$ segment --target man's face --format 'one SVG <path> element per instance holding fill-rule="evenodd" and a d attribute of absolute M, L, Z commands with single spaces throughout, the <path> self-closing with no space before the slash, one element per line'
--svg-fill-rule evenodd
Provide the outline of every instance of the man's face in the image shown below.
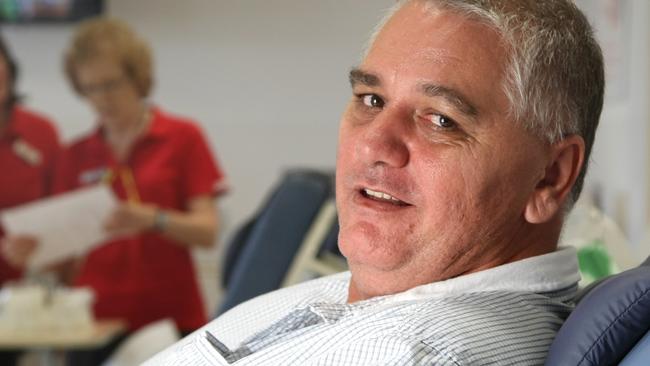
<path fill-rule="evenodd" d="M 400 10 L 383 28 L 360 67 L 351 73 L 354 94 L 342 118 L 340 129 L 337 168 L 337 203 L 341 226 L 339 240 L 340 249 L 347 258 L 352 272 L 350 301 L 403 291 L 418 285 L 448 278 L 498 265 L 517 257 L 526 245 L 527 224 L 523 213 L 531 194 L 544 174 L 547 162 L 548 146 L 527 132 L 508 116 L 509 105 L 503 90 L 505 51 L 497 34 L 487 27 L 448 12 L 431 12 L 418 2 L 412 2 Z"/>

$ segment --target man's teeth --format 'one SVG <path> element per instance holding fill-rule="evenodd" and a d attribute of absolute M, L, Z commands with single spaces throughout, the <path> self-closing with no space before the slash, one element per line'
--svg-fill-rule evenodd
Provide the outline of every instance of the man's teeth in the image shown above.
<path fill-rule="evenodd" d="M 400 203 L 401 201 L 385 193 L 371 190 L 366 188 L 364 191 L 367 195 L 378 199 L 388 200 L 396 203 Z"/>

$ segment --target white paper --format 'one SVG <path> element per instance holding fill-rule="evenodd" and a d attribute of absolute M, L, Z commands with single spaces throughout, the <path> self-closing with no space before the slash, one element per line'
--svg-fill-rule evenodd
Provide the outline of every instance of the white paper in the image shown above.
<path fill-rule="evenodd" d="M 81 254 L 109 238 L 103 227 L 103 222 L 117 205 L 117 201 L 107 185 L 100 184 L 36 201 L 10 209 L 3 210 L 0 218 L 7 233 L 11 235 L 30 235 L 38 238 L 38 246 L 29 263 L 29 268 L 38 268 L 72 256 Z"/>

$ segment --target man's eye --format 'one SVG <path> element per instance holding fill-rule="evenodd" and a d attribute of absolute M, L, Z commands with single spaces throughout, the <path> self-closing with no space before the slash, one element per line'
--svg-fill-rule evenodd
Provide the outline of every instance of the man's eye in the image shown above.
<path fill-rule="evenodd" d="M 438 127 L 447 129 L 454 128 L 456 125 L 455 121 L 454 121 L 448 117 L 438 114 L 432 114 L 430 119 L 432 123 Z"/>
<path fill-rule="evenodd" d="M 368 107 L 375 108 L 382 108 L 384 105 L 384 101 L 378 96 L 374 94 L 367 94 L 362 97 L 363 104 Z"/>

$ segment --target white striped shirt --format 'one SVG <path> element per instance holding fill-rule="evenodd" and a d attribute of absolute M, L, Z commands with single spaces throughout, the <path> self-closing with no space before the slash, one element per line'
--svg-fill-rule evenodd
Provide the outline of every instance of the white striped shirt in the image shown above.
<path fill-rule="evenodd" d="M 543 365 L 549 345 L 572 307 L 571 303 L 579 278 L 575 250 L 564 248 L 550 254 L 531 258 L 448 280 L 417 287 L 403 293 L 375 298 L 351 304 L 346 303 L 350 273 L 344 273 L 311 281 L 264 295 L 236 307 L 149 361 L 147 365 L 461 365 Z"/>

